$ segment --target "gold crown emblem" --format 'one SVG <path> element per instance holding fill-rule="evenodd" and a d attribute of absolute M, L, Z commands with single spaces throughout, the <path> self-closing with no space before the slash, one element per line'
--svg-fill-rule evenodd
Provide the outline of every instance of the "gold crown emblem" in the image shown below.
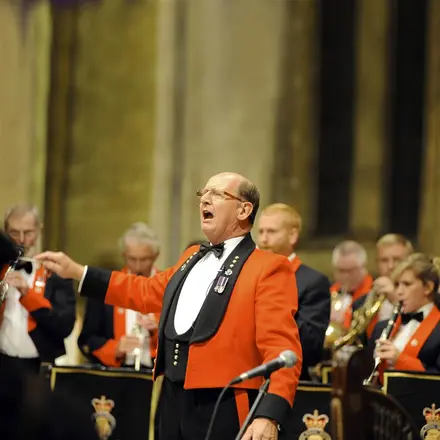
<path fill-rule="evenodd" d="M 318 429 L 323 431 L 325 427 L 329 421 L 329 417 L 327 415 L 323 414 L 319 414 L 318 410 L 315 409 L 313 413 L 313 414 L 308 413 L 303 416 L 303 421 L 309 430 L 314 429 Z"/>
<path fill-rule="evenodd" d="M 430 408 L 428 407 L 424 408 L 423 412 L 423 416 L 425 417 L 427 423 L 439 423 L 440 421 L 440 408 L 436 409 L 436 405 L 433 403 Z"/>
<path fill-rule="evenodd" d="M 96 413 L 105 412 L 111 412 L 115 405 L 114 401 L 109 399 L 106 399 L 106 396 L 102 395 L 100 399 L 95 398 L 92 400 L 92 404 L 94 408 Z"/>
<path fill-rule="evenodd" d="M 95 426 L 100 440 L 108 440 L 116 426 L 116 421 L 114 417 L 110 412 L 114 407 L 116 403 L 112 400 L 108 399 L 103 394 L 99 399 L 97 398 L 92 399 L 91 403 L 95 410 L 95 414 L 92 416 L 95 421 Z"/>

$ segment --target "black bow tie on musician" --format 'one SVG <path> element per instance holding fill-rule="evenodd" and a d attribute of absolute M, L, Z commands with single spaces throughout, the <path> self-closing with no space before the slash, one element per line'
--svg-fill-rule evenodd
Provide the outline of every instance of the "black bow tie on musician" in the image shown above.
<path fill-rule="evenodd" d="M 401 317 L 402 321 L 402 324 L 406 325 L 407 324 L 412 320 L 415 320 L 419 322 L 422 322 L 424 318 L 424 316 L 423 312 L 414 312 L 410 313 L 402 313 Z"/>
<path fill-rule="evenodd" d="M 28 274 L 31 274 L 33 270 L 33 265 L 31 261 L 21 260 L 16 264 L 15 269 L 16 271 L 23 270 Z"/>

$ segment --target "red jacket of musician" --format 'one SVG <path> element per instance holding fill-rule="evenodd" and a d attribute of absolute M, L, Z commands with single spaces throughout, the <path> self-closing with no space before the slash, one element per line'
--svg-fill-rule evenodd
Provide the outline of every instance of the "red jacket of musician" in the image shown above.
<path fill-rule="evenodd" d="M 221 294 L 210 291 L 199 314 L 191 340 L 184 387 L 188 389 L 195 388 L 223 388 L 235 377 L 248 370 L 274 359 L 284 350 L 292 350 L 298 359 L 294 368 L 282 368 L 272 374 L 268 394 L 260 404 L 260 408 L 276 408 L 285 410 L 288 405 L 292 406 L 301 371 L 302 353 L 298 330 L 294 318 L 298 305 L 298 297 L 293 267 L 287 258 L 257 249 L 249 234 L 243 242 L 242 250 L 233 250 L 232 257 L 239 268 L 231 277 L 225 291 Z M 175 266 L 148 279 L 131 275 L 88 267 L 81 289 L 81 295 L 103 299 L 109 304 L 143 312 L 162 313 L 158 333 L 158 347 L 155 369 L 156 377 L 164 372 L 163 334 L 165 321 L 174 296 L 189 270 L 194 266 L 199 247 L 193 246 L 185 251 Z M 239 384 L 236 388 L 258 389 L 262 383 L 262 378 L 254 378 Z"/>

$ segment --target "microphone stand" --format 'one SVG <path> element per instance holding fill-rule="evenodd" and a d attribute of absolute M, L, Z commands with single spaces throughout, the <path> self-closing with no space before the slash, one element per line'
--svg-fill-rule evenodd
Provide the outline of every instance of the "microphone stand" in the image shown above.
<path fill-rule="evenodd" d="M 269 375 L 265 377 L 265 381 L 260 388 L 257 397 L 250 410 L 240 430 L 235 439 L 236 440 L 240 440 L 245 433 L 252 420 L 254 416 L 258 406 L 266 393 L 270 384 L 270 379 Z"/>

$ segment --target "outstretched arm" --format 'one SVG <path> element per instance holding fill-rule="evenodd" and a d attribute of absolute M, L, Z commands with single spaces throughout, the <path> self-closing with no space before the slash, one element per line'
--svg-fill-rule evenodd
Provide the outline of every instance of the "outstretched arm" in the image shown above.
<path fill-rule="evenodd" d="M 174 267 L 159 273 L 149 278 L 84 266 L 74 261 L 62 252 L 52 252 L 48 251 L 34 257 L 40 261 L 49 270 L 64 278 L 71 278 L 80 281 L 80 291 L 81 295 L 101 301 L 105 303 L 146 313 L 160 313 L 163 295 L 166 286 L 174 271 Z"/>

